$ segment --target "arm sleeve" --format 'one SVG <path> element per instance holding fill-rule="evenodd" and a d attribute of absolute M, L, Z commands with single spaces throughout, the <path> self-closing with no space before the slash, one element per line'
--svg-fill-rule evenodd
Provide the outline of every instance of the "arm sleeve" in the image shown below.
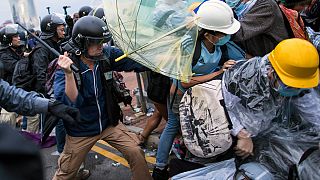
<path fill-rule="evenodd" d="M 314 125 L 314 127 L 320 130 L 320 93 L 318 90 L 314 89 L 310 89 L 310 93 L 304 95 L 304 96 L 293 99 L 292 102 L 293 105 L 295 110 L 294 113 L 302 120 L 306 121 Z"/>
<path fill-rule="evenodd" d="M 36 84 L 35 91 L 45 94 L 45 87 L 47 70 L 48 66 L 49 59 L 49 53 L 43 48 L 40 49 L 34 52 L 33 56 L 32 54 L 33 64 L 33 68 L 34 72 L 36 75 Z"/>
<path fill-rule="evenodd" d="M 22 115 L 34 115 L 40 113 L 46 113 L 48 109 L 48 99 L 42 98 L 36 93 L 34 92 L 27 92 L 22 89 L 11 86 L 6 82 L 4 80 L 0 79 L 0 106 L 9 111 L 15 112 Z"/>
<path fill-rule="evenodd" d="M 54 97 L 58 100 L 67 105 L 79 108 L 83 103 L 83 98 L 80 94 L 80 92 L 79 91 L 78 96 L 76 102 L 72 102 L 65 93 L 65 75 L 63 71 L 61 70 L 57 70 L 55 75 L 54 84 Z"/>
<path fill-rule="evenodd" d="M 113 47 L 108 47 L 104 50 L 108 58 L 109 56 L 110 63 L 112 70 L 117 71 L 124 71 L 128 72 L 130 71 L 141 72 L 148 71 L 151 70 L 129 58 L 125 58 L 117 62 L 115 62 L 115 59 L 123 55 L 124 54 L 120 49 Z"/>
<path fill-rule="evenodd" d="M 275 20 L 274 11 L 271 4 L 270 4 L 266 1 L 267 2 L 260 3 L 256 8 L 252 8 L 250 12 L 246 14 L 244 18 L 240 20 L 241 26 L 238 32 L 234 35 L 232 40 L 235 41 L 244 41 L 263 33 L 270 31 Z"/>

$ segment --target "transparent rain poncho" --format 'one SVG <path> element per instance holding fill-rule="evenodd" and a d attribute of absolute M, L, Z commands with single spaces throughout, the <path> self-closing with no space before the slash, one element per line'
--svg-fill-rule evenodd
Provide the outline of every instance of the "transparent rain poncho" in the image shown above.
<path fill-rule="evenodd" d="M 252 160 L 259 162 L 269 169 L 276 179 L 287 179 L 289 168 L 292 164 L 297 164 L 303 153 L 309 148 L 315 146 L 319 146 L 320 138 L 320 114 L 320 95 L 318 87 L 308 90 L 308 93 L 301 97 L 283 98 L 270 86 L 270 81 L 267 75 L 271 67 L 270 63 L 267 56 L 261 58 L 257 57 L 246 61 L 239 62 L 232 68 L 225 72 L 223 79 L 223 94 L 226 106 L 231 120 L 233 124 L 233 133 L 237 134 L 240 129 L 245 128 L 253 135 L 255 155 Z M 308 179 L 307 174 L 311 174 L 320 179 L 319 175 L 320 163 L 313 161 L 314 164 L 304 164 L 299 170 L 299 174 L 302 179 Z"/>
<path fill-rule="evenodd" d="M 253 58 L 247 61 L 240 61 L 232 68 L 224 73 L 222 89 L 223 89 L 223 95 L 230 118 L 233 124 L 233 129 L 232 133 L 236 134 L 244 127 L 254 136 L 268 128 L 272 120 L 279 116 L 279 112 L 284 98 L 280 98 L 278 94 L 271 90 L 268 77 L 267 78 L 268 68 L 272 68 L 266 56 L 262 58 L 259 57 Z"/>
<path fill-rule="evenodd" d="M 187 10 L 189 4 L 194 1 L 170 0 L 104 0 L 104 6 L 107 23 L 116 45 L 126 53 L 123 57 L 127 56 L 154 71 L 170 77 L 184 81 L 189 81 L 192 76 L 191 65 L 194 48 L 198 30 L 194 24 L 195 18 Z M 192 41 L 188 40 L 188 48 L 191 44 L 191 50 L 184 52 L 182 43 L 186 37 Z"/>

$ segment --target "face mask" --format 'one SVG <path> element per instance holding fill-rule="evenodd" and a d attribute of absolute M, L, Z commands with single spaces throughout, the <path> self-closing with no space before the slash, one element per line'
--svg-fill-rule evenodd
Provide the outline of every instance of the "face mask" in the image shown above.
<path fill-rule="evenodd" d="M 223 37 L 219 38 L 219 39 L 215 44 L 215 45 L 220 46 L 225 45 L 229 40 L 230 42 L 231 36 L 232 35 L 226 35 Z"/>
<path fill-rule="evenodd" d="M 296 88 L 290 87 L 287 86 L 280 81 L 278 81 L 279 83 L 279 88 L 278 86 L 277 91 L 281 96 L 288 97 L 298 96 L 303 90 L 303 89 Z"/>
<path fill-rule="evenodd" d="M 226 4 L 227 4 L 233 9 L 242 1 L 240 0 L 225 0 Z"/>

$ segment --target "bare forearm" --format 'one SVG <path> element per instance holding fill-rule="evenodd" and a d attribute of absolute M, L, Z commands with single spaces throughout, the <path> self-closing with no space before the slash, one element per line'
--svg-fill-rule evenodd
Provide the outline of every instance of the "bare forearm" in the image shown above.
<path fill-rule="evenodd" d="M 181 83 L 182 87 L 187 88 L 194 86 L 198 84 L 206 82 L 211 80 L 215 77 L 221 74 L 224 71 L 219 71 L 206 75 L 194 77 L 192 77 L 189 83 Z"/>
<path fill-rule="evenodd" d="M 75 102 L 77 98 L 78 94 L 78 90 L 76 84 L 73 73 L 65 73 L 65 92 L 69 99 L 73 102 Z"/>

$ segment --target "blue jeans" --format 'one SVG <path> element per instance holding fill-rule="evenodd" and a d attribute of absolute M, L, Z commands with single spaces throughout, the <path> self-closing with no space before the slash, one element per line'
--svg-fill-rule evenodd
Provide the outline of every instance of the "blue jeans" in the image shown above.
<path fill-rule="evenodd" d="M 26 130 L 27 128 L 27 120 L 26 116 L 23 116 L 22 121 L 22 125 L 21 126 L 23 130 Z"/>
<path fill-rule="evenodd" d="M 174 104 L 172 110 L 170 106 L 170 100 L 168 103 L 168 120 L 165 128 L 161 135 L 160 140 L 158 147 L 156 159 L 156 167 L 160 168 L 164 168 L 168 163 L 169 153 L 171 149 L 174 139 L 180 128 L 180 120 L 179 115 L 177 112 L 178 108 L 177 104 Z M 179 103 L 181 99 L 181 97 L 177 97 L 178 101 Z"/>
<path fill-rule="evenodd" d="M 60 153 L 62 153 L 64 148 L 65 142 L 66 132 L 63 124 L 63 120 L 62 122 L 61 118 L 56 126 L 55 132 L 56 132 L 57 149 L 57 151 Z"/>

